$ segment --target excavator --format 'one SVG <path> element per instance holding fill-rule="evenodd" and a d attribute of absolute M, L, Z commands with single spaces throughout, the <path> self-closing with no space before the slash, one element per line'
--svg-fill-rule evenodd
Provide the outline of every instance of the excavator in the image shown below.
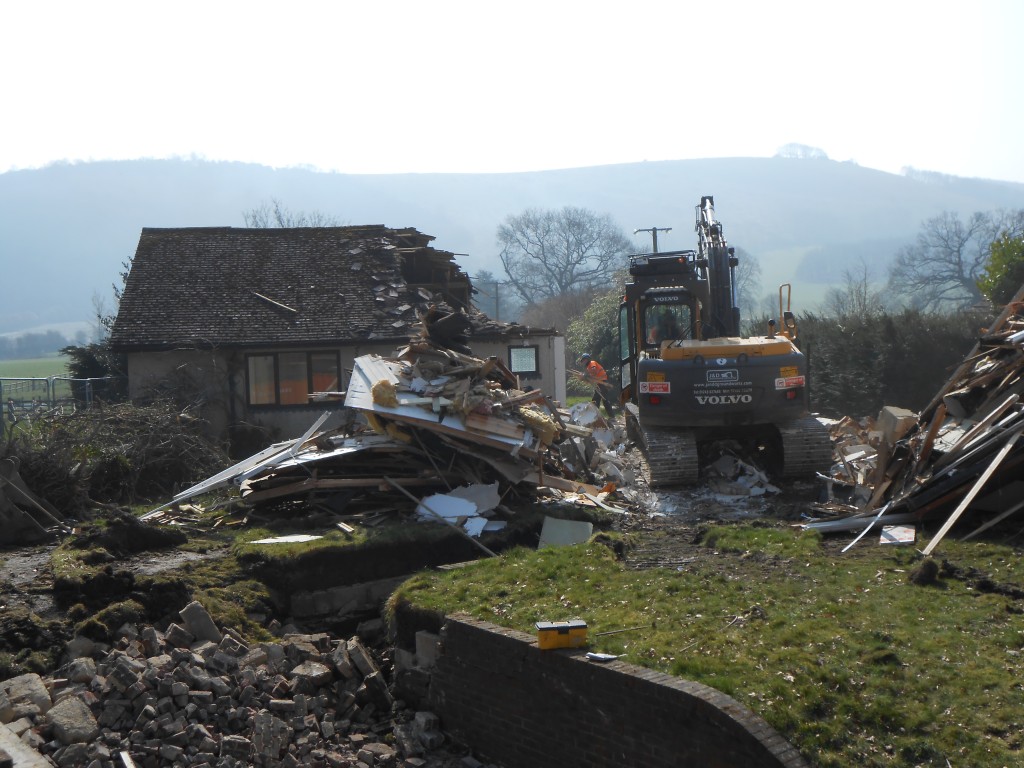
<path fill-rule="evenodd" d="M 769 320 L 765 336 L 740 337 L 740 315 L 735 296 L 737 256 L 724 238 L 722 224 L 715 220 L 713 196 L 703 196 L 696 208 L 697 250 L 639 254 L 629 257 L 629 276 L 619 314 L 621 397 L 629 435 L 643 450 L 649 467 L 651 486 L 690 485 L 698 481 L 701 469 L 722 446 L 735 447 L 775 477 L 795 478 L 825 471 L 831 466 L 832 451 L 828 429 L 809 412 L 807 359 L 797 345 L 797 322 L 790 306 L 791 285 L 781 285 L 779 292 L 779 320 Z"/>

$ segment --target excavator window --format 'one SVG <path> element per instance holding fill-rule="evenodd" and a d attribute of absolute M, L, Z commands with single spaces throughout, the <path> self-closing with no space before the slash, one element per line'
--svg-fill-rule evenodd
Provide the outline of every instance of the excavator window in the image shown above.
<path fill-rule="evenodd" d="M 689 306 L 681 304 L 668 305 L 664 304 L 647 305 L 645 312 L 646 340 L 648 345 L 659 345 L 662 341 L 688 338 L 691 326 Z"/>

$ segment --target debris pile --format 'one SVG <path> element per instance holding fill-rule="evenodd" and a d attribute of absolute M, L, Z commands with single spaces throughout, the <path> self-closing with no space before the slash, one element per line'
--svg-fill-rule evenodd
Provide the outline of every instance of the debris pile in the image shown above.
<path fill-rule="evenodd" d="M 19 472 L 20 460 L 15 455 L 0 459 L 0 545 L 41 541 L 50 538 L 56 531 L 67 531 L 67 524 L 62 514 L 45 499 L 36 495 L 26 485 Z"/>
<path fill-rule="evenodd" d="M 553 496 L 592 505 L 605 503 L 610 493 L 633 480 L 621 459 L 625 446 L 623 431 L 603 418 L 590 402 L 565 411 L 539 390 L 519 388 L 518 377 L 496 358 L 475 358 L 429 338 L 426 331 L 391 359 L 369 354 L 355 359 L 345 402 L 349 425 L 330 430 L 320 430 L 333 413 L 326 413 L 300 438 L 273 446 L 183 492 L 142 518 L 153 521 L 180 519 L 185 502 L 201 494 L 224 487 L 236 488 L 245 515 L 283 515 L 292 510 L 318 510 L 341 525 L 375 525 L 397 511 L 409 511 L 408 498 L 395 497 L 396 490 L 418 504 L 419 518 L 456 520 L 475 536 L 494 527 L 489 519 L 496 512 L 508 512 L 507 496 L 523 494 Z"/>
<path fill-rule="evenodd" d="M 927 556 L 967 510 L 985 513 L 988 519 L 970 537 L 995 524 L 1024 507 L 1024 483 L 1019 480 L 1024 462 L 1024 443 L 1019 439 L 1024 431 L 1024 377 L 1024 287 L 985 333 L 931 402 L 916 419 L 893 408 L 888 425 L 876 424 L 876 430 L 867 430 L 862 457 L 857 445 L 837 452 L 859 484 L 870 489 L 870 495 L 860 494 L 857 512 L 842 519 L 809 523 L 807 527 L 825 531 L 852 530 L 875 525 L 915 523 L 927 518 L 945 517 L 943 525 L 923 550 Z M 872 472 L 870 464 L 857 464 L 872 449 L 877 451 Z"/>
<path fill-rule="evenodd" d="M 780 493 L 780 489 L 771 483 L 766 473 L 751 463 L 744 461 L 735 451 L 724 449 L 715 460 L 706 467 L 705 472 L 708 486 L 712 492 L 720 496 L 746 497 Z"/>
<path fill-rule="evenodd" d="M 339 641 L 324 633 L 284 635 L 279 642 L 248 645 L 236 632 L 218 627 L 200 603 L 193 602 L 180 611 L 181 624 L 172 623 L 164 629 L 124 627 L 114 647 L 97 646 L 81 637 L 69 642 L 67 662 L 50 677 L 28 673 L 0 682 L 0 725 L 21 741 L 11 744 L 9 732 L 0 743 L 9 752 L 26 749 L 37 751 L 58 766 L 134 767 L 181 766 L 366 766 L 430 765 L 428 751 L 446 744 L 436 716 L 428 712 L 413 712 L 396 702 L 379 665 L 358 636 Z"/>

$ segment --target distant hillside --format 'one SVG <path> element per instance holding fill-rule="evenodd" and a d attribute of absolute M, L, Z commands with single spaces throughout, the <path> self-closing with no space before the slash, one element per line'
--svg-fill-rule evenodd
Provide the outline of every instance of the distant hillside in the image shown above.
<path fill-rule="evenodd" d="M 712 194 L 728 241 L 756 256 L 762 267 L 765 294 L 781 282 L 792 282 L 797 296 L 816 296 L 861 260 L 878 267 L 880 277 L 896 249 L 914 239 L 923 221 L 946 210 L 966 215 L 976 211 L 1024 207 L 1024 185 L 923 173 L 899 176 L 823 159 L 737 159 L 652 162 L 517 174 L 348 175 L 299 169 L 276 170 L 258 165 L 181 160 L 59 164 L 42 169 L 0 173 L 0 246 L 5 290 L 0 312 L 0 333 L 54 323 L 91 321 L 96 297 L 104 298 L 109 309 L 112 284 L 119 284 L 123 264 L 131 259 L 142 227 L 244 226 L 243 213 L 275 198 L 293 211 L 320 211 L 337 217 L 341 223 L 410 226 L 436 237 L 435 246 L 453 252 L 471 274 L 484 268 L 501 275 L 495 242 L 495 229 L 506 217 L 530 207 L 553 208 L 571 204 L 611 215 L 628 234 L 637 228 L 672 227 L 672 232 L 658 235 L 661 250 L 694 248 L 694 209 L 702 195 Z M 650 249 L 649 234 L 636 236 L 637 250 Z"/>

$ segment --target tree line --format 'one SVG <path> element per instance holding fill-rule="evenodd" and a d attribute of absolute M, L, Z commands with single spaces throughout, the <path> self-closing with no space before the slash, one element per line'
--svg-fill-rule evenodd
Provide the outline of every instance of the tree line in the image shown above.
<path fill-rule="evenodd" d="M 884 282 L 876 286 L 864 265 L 845 272 L 843 284 L 831 288 L 821 309 L 799 315 L 800 343 L 809 360 L 812 409 L 827 415 L 874 415 L 885 404 L 920 410 L 970 349 L 995 308 L 1011 300 L 1024 283 L 1024 210 L 975 213 L 965 220 L 948 211 L 925 222 L 915 240 L 895 253 Z M 520 323 L 564 329 L 567 339 L 567 365 L 572 369 L 582 352 L 589 352 L 612 370 L 619 359 L 617 313 L 627 276 L 625 269 L 631 245 L 623 232 L 612 225 L 609 217 L 573 207 L 557 211 L 530 210 L 507 218 L 497 231 L 501 262 L 509 285 L 521 304 Z M 774 296 L 758 302 L 760 271 L 755 256 L 738 249 L 737 292 L 747 335 L 761 334 L 771 314 Z"/>
<path fill-rule="evenodd" d="M 72 340 L 57 331 L 52 330 L 43 332 L 31 332 L 14 335 L 0 336 L 0 359 L 21 359 L 43 357 L 55 355 L 61 348 L 69 344 Z M 87 340 L 85 332 L 79 332 L 73 341 L 81 344 Z"/>
<path fill-rule="evenodd" d="M 812 408 L 828 415 L 871 415 L 885 404 L 920 409 L 972 345 L 993 307 L 1008 302 L 1024 283 L 1024 209 L 1015 211 L 978 212 L 964 220 L 949 211 L 924 222 L 916 239 L 895 253 L 885 281 L 877 285 L 864 264 L 845 273 L 843 284 L 831 288 L 821 309 L 798 315 L 802 344 L 808 356 L 811 378 Z M 496 319 L 563 330 L 567 340 L 566 364 L 573 369 L 583 351 L 604 362 L 612 374 L 618 360 L 617 313 L 627 276 L 628 257 L 639 250 L 609 215 L 569 206 L 555 210 L 529 209 L 506 218 L 495 230 L 503 277 L 484 270 L 473 276 L 476 306 Z M 749 336 L 763 333 L 776 301 L 774 296 L 760 298 L 760 269 L 756 256 L 737 247 L 737 297 Z M 243 214 L 249 227 L 338 226 L 336 218 L 319 212 L 295 213 L 276 200 Z M 78 348 L 72 362 L 95 376 L 109 361 L 101 344 Z"/>

